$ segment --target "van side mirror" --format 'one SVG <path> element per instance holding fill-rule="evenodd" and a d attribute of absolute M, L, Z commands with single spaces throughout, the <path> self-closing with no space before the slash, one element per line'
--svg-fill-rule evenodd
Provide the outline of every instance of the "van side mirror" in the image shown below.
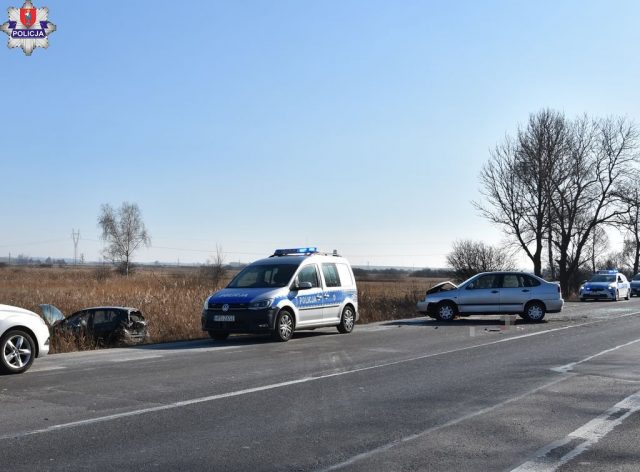
<path fill-rule="evenodd" d="M 311 289 L 312 287 L 312 283 L 310 282 L 294 282 L 292 289 L 295 290 L 302 290 Z"/>

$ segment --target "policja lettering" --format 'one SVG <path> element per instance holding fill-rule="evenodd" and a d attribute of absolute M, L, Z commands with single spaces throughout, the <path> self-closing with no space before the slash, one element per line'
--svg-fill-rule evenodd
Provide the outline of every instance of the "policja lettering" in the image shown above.
<path fill-rule="evenodd" d="M 11 35 L 12 38 L 45 38 L 46 36 L 44 30 L 40 29 L 30 30 L 32 29 L 13 29 Z"/>

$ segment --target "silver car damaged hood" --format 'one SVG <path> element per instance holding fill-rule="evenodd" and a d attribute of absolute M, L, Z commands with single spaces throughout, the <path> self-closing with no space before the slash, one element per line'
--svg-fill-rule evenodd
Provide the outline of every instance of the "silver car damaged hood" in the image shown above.
<path fill-rule="evenodd" d="M 436 293 L 453 290 L 455 290 L 459 287 L 457 285 L 450 281 L 446 281 L 437 284 L 427 290 L 426 295 L 436 294 Z"/>

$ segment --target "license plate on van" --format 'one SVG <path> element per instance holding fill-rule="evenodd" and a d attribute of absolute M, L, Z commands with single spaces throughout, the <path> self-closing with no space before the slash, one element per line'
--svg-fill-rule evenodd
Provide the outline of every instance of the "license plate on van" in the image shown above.
<path fill-rule="evenodd" d="M 234 322 L 235 320 L 235 316 L 233 315 L 214 315 L 214 321 L 223 322 Z"/>

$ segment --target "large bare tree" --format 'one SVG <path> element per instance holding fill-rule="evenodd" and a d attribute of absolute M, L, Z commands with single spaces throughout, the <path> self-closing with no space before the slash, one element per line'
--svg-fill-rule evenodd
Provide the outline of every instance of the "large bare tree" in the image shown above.
<path fill-rule="evenodd" d="M 584 260 L 583 252 L 596 226 L 612 224 L 627 210 L 621 206 L 619 188 L 628 182 L 638 161 L 638 134 L 635 125 L 624 118 L 595 120 L 583 116 L 572 123 L 569 149 L 558 163 L 557 171 L 552 174 L 551 221 L 555 244 L 558 254 L 557 262 L 561 289 L 566 293 L 579 281 L 573 280 Z"/>
<path fill-rule="evenodd" d="M 617 218 L 615 222 L 616 226 L 622 230 L 625 235 L 624 246 L 624 253 L 631 255 L 633 275 L 637 274 L 640 268 L 640 189 L 637 184 L 639 176 L 635 175 L 632 180 L 631 185 L 622 187 L 619 191 L 619 197 L 626 211 Z"/>
<path fill-rule="evenodd" d="M 536 275 L 541 275 L 544 245 L 548 241 L 549 260 L 553 259 L 549 226 L 551 190 L 551 176 L 560 157 L 567 149 L 568 125 L 563 113 L 545 109 L 535 114 L 531 114 L 526 127 L 519 129 L 515 139 L 508 137 L 491 152 L 490 160 L 484 165 L 480 175 L 481 189 L 485 201 L 473 203 L 482 215 L 503 229 L 518 247 L 523 250 L 531 261 Z"/>
<path fill-rule="evenodd" d="M 121 268 L 125 275 L 129 275 L 132 256 L 140 247 L 151 245 L 150 236 L 143 222 L 141 212 L 137 204 L 133 203 L 123 202 L 120 208 L 116 209 L 107 204 L 102 205 L 98 221 L 102 231 L 101 237 L 107 244 L 103 252 L 104 258 L 120 264 Z"/>
<path fill-rule="evenodd" d="M 513 243 L 522 249 L 533 263 L 534 272 L 540 276 L 542 269 L 542 255 L 545 242 L 548 252 L 546 258 L 552 270 L 557 267 L 562 290 L 567 293 L 573 285 L 579 268 L 587 261 L 589 242 L 593 242 L 593 233 L 597 227 L 619 223 L 621 216 L 629 213 L 629 208 L 624 206 L 620 189 L 629 185 L 638 161 L 638 133 L 635 125 L 624 118 L 611 118 L 596 120 L 584 116 L 570 121 L 562 114 L 547 109 L 531 115 L 526 128 L 519 130 L 515 139 L 507 137 L 491 154 L 480 175 L 481 191 L 485 200 L 474 204 L 486 218 L 503 228 Z"/>

